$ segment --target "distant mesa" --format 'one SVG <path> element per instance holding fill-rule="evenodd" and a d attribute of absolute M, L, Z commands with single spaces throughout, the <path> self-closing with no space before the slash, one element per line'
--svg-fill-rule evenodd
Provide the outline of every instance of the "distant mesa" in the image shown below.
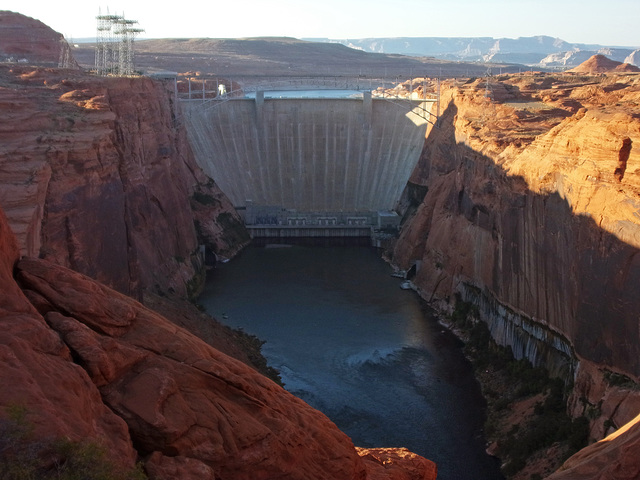
<path fill-rule="evenodd" d="M 622 72 L 620 73 L 640 72 L 640 68 L 637 67 L 628 63 L 624 63 L 612 60 L 601 54 L 597 54 L 592 56 L 587 60 L 569 71 L 569 72 L 594 74 L 601 73 Z"/>
<path fill-rule="evenodd" d="M 534 36 L 532 37 L 504 38 L 484 37 L 409 37 L 387 38 L 350 39 L 342 40 L 316 39 L 316 41 L 327 41 L 339 43 L 368 52 L 432 57 L 443 60 L 486 63 L 500 63 L 519 64 L 548 69 L 562 69 L 576 67 L 593 55 L 600 54 L 614 60 L 640 66 L 640 51 L 636 47 L 619 47 L 594 44 L 570 43 L 558 38 L 547 36 Z"/>
<path fill-rule="evenodd" d="M 639 66 L 640 66 L 640 50 L 635 50 L 635 51 L 628 55 L 624 60 L 624 62 L 632 65 Z"/>

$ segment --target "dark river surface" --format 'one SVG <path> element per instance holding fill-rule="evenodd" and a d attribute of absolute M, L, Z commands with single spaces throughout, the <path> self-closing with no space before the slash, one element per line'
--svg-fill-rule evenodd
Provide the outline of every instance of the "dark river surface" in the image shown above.
<path fill-rule="evenodd" d="M 390 276 L 391 270 L 374 248 L 354 246 L 250 246 L 233 260 L 212 270 L 199 302 L 214 316 L 231 327 L 239 328 L 264 340 L 263 352 L 269 364 L 279 370 L 286 389 L 324 413 L 360 447 L 404 447 L 438 463 L 438 480 L 467 480 L 501 479 L 497 462 L 486 454 L 482 431 L 484 403 L 468 362 L 464 358 L 459 340 L 439 324 L 415 292 L 399 289 L 401 279 Z"/>

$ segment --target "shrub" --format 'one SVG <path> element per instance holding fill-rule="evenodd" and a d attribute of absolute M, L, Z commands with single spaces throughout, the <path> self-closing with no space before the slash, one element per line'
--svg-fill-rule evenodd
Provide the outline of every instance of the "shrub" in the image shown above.
<path fill-rule="evenodd" d="M 639 390 L 640 386 L 629 377 L 623 374 L 613 372 L 609 371 L 604 372 L 604 377 L 610 386 L 624 388 L 632 390 Z"/>
<path fill-rule="evenodd" d="M 33 426 L 27 419 L 27 410 L 19 406 L 10 406 L 5 409 L 7 418 L 0 420 L 0 479 L 7 480 L 142 480 L 147 478 L 140 465 L 130 470 L 124 470 L 109 459 L 107 450 L 101 445 L 92 441 L 77 442 L 62 438 L 52 439 L 40 439 L 35 437 Z"/>
<path fill-rule="evenodd" d="M 550 378 L 547 369 L 540 367 L 535 367 L 526 359 L 516 360 L 510 347 L 503 347 L 495 343 L 486 324 L 482 321 L 472 318 L 477 312 L 472 304 L 463 301 L 457 296 L 454 312 L 451 317 L 453 323 L 466 332 L 465 354 L 471 359 L 476 371 L 491 371 L 493 377 L 498 376 L 504 379 L 505 391 L 499 394 L 495 392 L 492 397 L 500 397 L 490 403 L 492 410 L 485 424 L 485 433 L 489 435 L 498 435 L 498 412 L 503 411 L 514 401 L 540 393 L 544 393 L 544 400 L 534 406 L 534 415 L 527 422 L 515 426 L 498 441 L 499 456 L 505 461 L 502 473 L 509 478 L 525 467 L 528 458 L 534 453 L 548 447 L 557 442 L 562 444 L 567 457 L 588 444 L 589 424 L 587 417 L 583 417 L 573 420 L 566 414 L 566 392 L 567 388 L 562 380 L 557 378 Z M 607 380 L 628 386 L 630 382 L 611 374 Z M 486 397 L 489 390 L 485 390 Z"/>
<path fill-rule="evenodd" d="M 454 310 L 451 315 L 451 321 L 456 325 L 462 328 L 469 328 L 472 324 L 470 317 L 472 310 L 473 305 L 471 303 L 463 301 L 460 295 L 456 293 L 456 300 Z"/>

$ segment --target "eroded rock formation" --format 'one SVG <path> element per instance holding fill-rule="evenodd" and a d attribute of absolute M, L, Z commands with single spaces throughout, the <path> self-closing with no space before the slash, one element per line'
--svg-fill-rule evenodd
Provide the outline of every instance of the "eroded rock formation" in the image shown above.
<path fill-rule="evenodd" d="M 100 441 L 108 450 L 112 459 L 121 465 L 133 465 L 137 455 L 132 445 L 126 423 L 109 409 L 102 401 L 98 390 L 84 370 L 72 361 L 72 353 L 56 332 L 50 329 L 44 319 L 30 303 L 13 279 L 13 270 L 19 254 L 15 238 L 10 230 L 4 214 L 0 209 L 0 319 L 0 385 L 0 405 L 4 414 L 13 405 L 26 409 L 28 422 L 33 425 L 37 438 L 47 438 L 51 436 Z"/>
<path fill-rule="evenodd" d="M 0 60 L 19 63 L 27 63 L 31 65 L 56 66 L 62 63 L 64 66 L 77 68 L 77 64 L 70 53 L 70 48 L 63 36 L 40 21 L 14 12 L 2 10 L 0 14 Z"/>
<path fill-rule="evenodd" d="M 69 269 L 42 259 L 24 258 L 18 261 L 18 248 L 4 216 L 0 210 L 0 323 L 1 384 L 12 388 L 0 388 L 0 411 L 17 404 L 28 412 L 28 419 L 43 437 L 67 437 L 73 440 L 94 441 L 105 445 L 111 458 L 125 469 L 141 458 L 150 479 L 217 479 L 399 479 L 431 480 L 437 477 L 434 463 L 401 449 L 356 450 L 350 440 L 330 420 L 248 366 L 225 355 L 134 300 Z"/>
<path fill-rule="evenodd" d="M 640 82 L 636 76 L 584 76 L 520 75 L 444 86 L 442 92 L 443 113 L 437 127 L 430 130 L 423 154 L 402 200 L 406 221 L 392 256 L 402 269 L 418 266 L 413 282 L 422 295 L 448 310 L 457 298 L 474 303 L 499 344 L 510 345 L 518 358 L 527 358 L 576 383 L 571 404 L 574 416 L 589 414 L 592 419 L 592 438 L 597 439 L 634 418 L 640 410 L 638 392 L 613 385 L 608 379 L 612 371 L 639 380 L 640 338 L 637 317 L 640 306 L 637 290 L 640 283 L 640 223 L 640 153 Z"/>
<path fill-rule="evenodd" d="M 99 78 L 68 71 L 5 66 L 0 69 L 3 86 L 0 90 L 0 107 L 3 117 L 0 133 L 0 201 L 17 236 L 22 254 L 43 257 L 88 275 L 124 293 L 140 297 L 143 289 L 171 290 L 183 295 L 198 287 L 193 279 L 202 269 L 201 242 L 221 257 L 230 257 L 249 240 L 242 221 L 212 180 L 206 177 L 194 162 L 174 101 L 170 87 L 148 78 Z"/>

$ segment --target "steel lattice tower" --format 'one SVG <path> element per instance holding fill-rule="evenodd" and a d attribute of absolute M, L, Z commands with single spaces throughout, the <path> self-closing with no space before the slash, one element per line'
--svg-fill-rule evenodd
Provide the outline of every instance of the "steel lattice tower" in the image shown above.
<path fill-rule="evenodd" d="M 96 18 L 97 22 L 96 48 L 95 67 L 97 75 L 107 75 L 126 76 L 133 75 L 134 70 L 133 63 L 133 41 L 136 35 L 144 31 L 144 30 L 132 27 L 138 22 L 134 20 L 128 20 L 122 15 L 112 15 L 107 12 L 106 16 L 99 13 Z"/>
<path fill-rule="evenodd" d="M 132 26 L 138 23 L 136 20 L 127 20 L 123 17 L 115 22 L 115 34 L 117 35 L 119 48 L 119 75 L 127 76 L 132 75 L 134 71 L 133 64 L 133 43 L 135 36 L 144 31 L 143 30 Z"/>

